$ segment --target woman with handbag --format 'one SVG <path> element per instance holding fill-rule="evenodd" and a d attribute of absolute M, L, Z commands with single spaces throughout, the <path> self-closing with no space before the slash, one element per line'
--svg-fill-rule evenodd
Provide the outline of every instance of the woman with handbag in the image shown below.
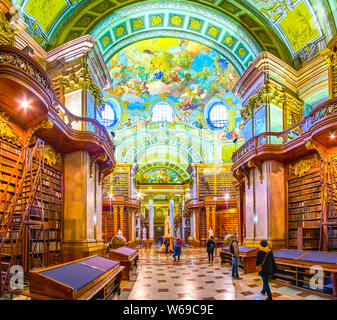
<path fill-rule="evenodd" d="M 263 295 L 267 293 L 267 299 L 265 300 L 272 300 L 272 296 L 269 284 L 269 280 L 272 275 L 276 272 L 276 265 L 272 251 L 268 248 L 268 242 L 265 240 L 261 240 L 260 245 L 259 252 L 258 250 L 256 261 L 256 268 L 263 281 L 263 288 L 261 292 Z"/>

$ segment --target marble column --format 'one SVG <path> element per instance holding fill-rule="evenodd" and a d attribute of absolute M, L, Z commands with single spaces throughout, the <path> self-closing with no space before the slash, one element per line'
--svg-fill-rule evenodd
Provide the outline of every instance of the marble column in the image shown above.
<path fill-rule="evenodd" d="M 125 236 L 124 231 L 124 205 L 120 205 L 119 208 L 120 211 L 119 212 L 120 227 L 121 233 L 122 231 L 123 236 Z"/>
<path fill-rule="evenodd" d="M 140 214 L 139 217 L 135 220 L 137 220 L 136 225 L 136 236 L 137 240 L 141 239 L 141 224 L 140 219 L 141 221 Z"/>
<path fill-rule="evenodd" d="M 210 212 L 210 206 L 208 205 L 205 206 L 206 210 L 206 237 L 208 240 L 209 236 L 209 232 L 210 224 L 209 226 Z"/>
<path fill-rule="evenodd" d="M 150 199 L 149 202 L 149 239 L 154 239 L 154 210 L 153 199 Z"/>
<path fill-rule="evenodd" d="M 182 218 L 181 227 L 182 231 L 181 236 L 182 234 L 182 239 L 185 239 L 185 225 L 184 210 L 184 197 L 182 200 Z"/>
<path fill-rule="evenodd" d="M 75 152 L 64 155 L 64 184 L 65 188 L 64 197 L 64 224 L 62 253 L 64 261 L 73 260 L 93 254 L 101 254 L 104 250 L 104 246 L 102 238 L 101 229 L 102 210 L 101 201 L 102 194 L 98 179 L 97 168 L 95 168 L 93 176 L 90 175 L 90 156 L 88 152 L 80 151 Z"/>
<path fill-rule="evenodd" d="M 169 200 L 169 214 L 171 229 L 171 236 L 174 236 L 174 228 L 175 230 L 174 225 L 174 199 L 172 198 L 170 199 Z"/>
<path fill-rule="evenodd" d="M 114 205 L 113 208 L 113 218 L 114 224 L 113 222 L 114 230 L 114 235 L 116 235 L 118 231 L 118 205 Z"/>

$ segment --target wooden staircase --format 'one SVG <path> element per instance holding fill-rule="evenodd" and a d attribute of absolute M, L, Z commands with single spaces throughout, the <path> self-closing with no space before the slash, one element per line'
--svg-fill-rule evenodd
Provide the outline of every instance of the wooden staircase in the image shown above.
<path fill-rule="evenodd" d="M 44 222 L 43 203 L 37 199 L 38 192 L 42 202 L 42 172 L 44 165 L 44 142 L 38 139 L 36 143 L 33 147 L 24 147 L 16 164 L 12 174 L 5 189 L 0 198 L 0 211 L 2 215 L 0 222 L 0 269 L 1 273 L 0 290 L 0 298 L 5 293 L 10 291 L 9 285 L 10 279 L 13 274 L 11 269 L 13 265 L 18 265 L 22 267 L 26 274 L 33 266 L 31 262 L 35 257 L 40 263 L 42 268 L 45 264 L 45 249 L 41 253 L 41 248 L 36 248 L 40 242 L 45 248 L 44 230 Z M 7 191 L 13 184 L 15 192 L 12 197 Z M 41 242 L 34 241 L 37 237 Z M 31 232 L 32 230 L 36 230 L 32 236 Z M 34 204 L 34 211 L 32 207 Z M 35 210 L 36 207 L 40 209 Z"/>
<path fill-rule="evenodd" d="M 323 201 L 322 206 L 322 211 L 320 227 L 320 250 L 327 251 L 334 248 L 329 248 L 329 242 L 331 235 L 332 231 L 337 227 L 337 183 L 337 168 L 335 164 L 331 161 L 325 159 L 321 159 L 320 172 L 322 188 L 322 197 Z"/>

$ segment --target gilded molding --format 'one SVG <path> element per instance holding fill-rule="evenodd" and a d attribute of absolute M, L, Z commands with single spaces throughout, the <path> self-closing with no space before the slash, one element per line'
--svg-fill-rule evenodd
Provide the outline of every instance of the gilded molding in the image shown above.
<path fill-rule="evenodd" d="M 47 118 L 40 122 L 36 125 L 33 127 L 27 132 L 26 145 L 29 145 L 34 142 L 35 138 L 36 140 L 35 134 L 37 130 L 42 128 L 45 129 L 51 129 L 53 126 L 53 122 L 51 118 Z"/>
<path fill-rule="evenodd" d="M 258 169 L 259 175 L 259 179 L 261 184 L 263 182 L 262 167 L 261 165 L 254 161 L 250 160 L 247 164 L 248 168 L 254 168 Z"/>
<path fill-rule="evenodd" d="M 312 168 L 317 167 L 318 163 L 319 160 L 317 154 L 316 156 L 315 154 L 314 159 L 304 160 L 302 160 L 298 162 L 294 165 L 289 164 L 289 175 L 301 177 L 303 176 L 312 169 Z"/>
<path fill-rule="evenodd" d="M 313 140 L 308 140 L 305 144 L 306 149 L 309 150 L 316 150 L 318 153 L 320 158 L 322 159 L 326 158 L 325 157 L 324 151 L 319 148 L 314 142 L 311 141 Z"/>
<path fill-rule="evenodd" d="M 52 166 L 54 165 L 61 166 L 62 162 L 62 158 L 61 154 L 54 149 L 54 148 L 49 145 L 45 145 L 44 150 L 44 156 L 46 164 Z"/>
<path fill-rule="evenodd" d="M 5 14 L 0 10 L 0 44 L 11 45 L 13 45 L 16 38 L 16 35 L 19 31 L 14 30 L 11 26 Z"/>
<path fill-rule="evenodd" d="M 5 112 L 0 112 L 0 131 L 1 139 L 9 142 L 17 146 L 22 146 L 22 142 L 19 136 L 16 135 L 14 129 L 13 129 L 9 120 L 9 116 L 7 116 Z"/>
<path fill-rule="evenodd" d="M 248 102 L 240 111 L 241 116 L 245 121 L 253 115 L 253 111 L 258 109 L 264 104 L 272 104 L 282 109 L 284 108 L 285 94 L 281 88 L 281 91 L 267 81 L 263 85 L 258 93 L 250 98 Z"/>
<path fill-rule="evenodd" d="M 104 106 L 104 103 L 99 86 L 95 84 L 91 76 L 91 73 L 86 64 L 77 71 L 73 72 L 68 75 L 52 80 L 52 87 L 56 90 L 61 87 L 64 93 L 65 94 L 81 89 L 87 89 L 92 96 L 95 100 L 95 105 L 101 112 Z"/>
<path fill-rule="evenodd" d="M 97 161 L 99 161 L 106 162 L 108 158 L 107 159 L 107 154 L 105 153 L 101 153 L 103 154 L 100 154 L 92 158 L 90 162 L 90 178 L 93 178 L 94 170 L 94 166 Z"/>

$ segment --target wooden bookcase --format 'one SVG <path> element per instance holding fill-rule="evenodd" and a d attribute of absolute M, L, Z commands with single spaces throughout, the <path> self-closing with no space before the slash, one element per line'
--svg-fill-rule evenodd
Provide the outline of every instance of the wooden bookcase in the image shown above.
<path fill-rule="evenodd" d="M 292 178 L 288 180 L 288 247 L 293 249 L 304 250 L 319 250 L 319 244 L 320 230 L 319 230 L 322 208 L 322 197 L 320 177 L 320 172 L 318 167 L 309 171 L 305 176 Z"/>
<path fill-rule="evenodd" d="M 44 234 L 40 231 L 40 227 L 33 224 L 28 226 L 29 230 L 24 231 L 24 239 L 21 247 L 19 247 L 19 261 L 26 272 L 33 268 L 41 267 L 40 261 L 43 255 L 45 265 L 52 265 L 54 261 L 59 262 L 59 257 L 61 249 L 62 227 L 63 175 L 62 157 L 60 157 L 61 163 L 50 165 L 45 163 L 42 173 L 42 189 L 40 193 L 40 185 L 37 190 L 36 200 L 31 208 L 29 220 L 40 220 L 41 214 L 41 207 L 43 208 L 44 216 Z M 0 193 L 3 193 L 9 180 L 11 172 L 12 172 L 21 152 L 21 148 L 6 141 L 0 140 Z M 28 196 L 31 189 L 30 182 L 26 182 L 23 189 L 23 197 Z M 9 195 L 7 200 L 13 199 L 15 183 L 9 185 Z M 3 253 L 11 254 L 11 246 L 9 240 L 4 249 Z M 2 220 L 4 208 L 0 208 L 0 221 Z M 19 170 L 19 180 L 23 172 Z"/>

